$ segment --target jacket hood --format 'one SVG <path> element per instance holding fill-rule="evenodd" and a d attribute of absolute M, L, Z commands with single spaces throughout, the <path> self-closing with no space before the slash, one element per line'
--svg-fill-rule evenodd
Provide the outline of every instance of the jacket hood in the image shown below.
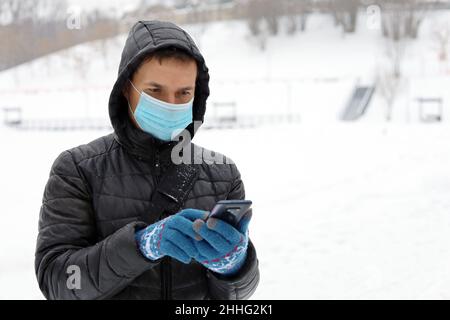
<path fill-rule="evenodd" d="M 175 141 L 164 142 L 141 130 L 135 127 L 129 117 L 127 99 L 122 95 L 122 90 L 126 84 L 143 60 L 154 51 L 171 46 L 179 48 L 185 51 L 189 54 L 197 61 L 198 69 L 196 84 L 195 96 L 193 104 L 193 121 L 187 128 L 193 138 L 195 134 L 193 122 L 196 121 L 203 123 L 206 110 L 206 101 L 209 95 L 209 73 L 203 57 L 193 40 L 188 33 L 173 23 L 161 21 L 138 21 L 132 28 L 128 36 L 123 50 L 117 79 L 113 87 L 109 101 L 109 114 L 115 135 L 115 139 L 129 151 L 135 154 L 142 156 L 152 152 L 153 149 L 163 146 L 175 145 Z"/>

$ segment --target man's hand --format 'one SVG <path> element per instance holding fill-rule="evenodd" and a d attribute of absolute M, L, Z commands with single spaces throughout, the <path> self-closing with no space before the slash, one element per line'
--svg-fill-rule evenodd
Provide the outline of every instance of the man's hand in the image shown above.
<path fill-rule="evenodd" d="M 209 218 L 206 223 L 201 219 L 197 219 L 194 223 L 194 230 L 204 239 L 193 242 L 199 254 L 194 258 L 207 268 L 214 272 L 229 276 L 233 275 L 241 268 L 245 261 L 247 252 L 248 242 L 248 226 L 251 219 L 252 211 L 243 217 L 238 226 L 237 229 L 225 222 L 221 220 L 213 218 Z"/>
<path fill-rule="evenodd" d="M 188 264 L 192 258 L 198 255 L 197 248 L 195 244 L 196 240 L 202 239 L 194 232 L 193 225 L 193 220 L 201 221 L 207 218 L 209 212 L 195 209 L 184 209 L 176 214 L 168 217 L 151 225 L 137 232 L 135 237 L 140 250 L 145 257 L 151 260 L 156 260 L 161 258 L 166 255 L 178 260 L 183 263 Z"/>

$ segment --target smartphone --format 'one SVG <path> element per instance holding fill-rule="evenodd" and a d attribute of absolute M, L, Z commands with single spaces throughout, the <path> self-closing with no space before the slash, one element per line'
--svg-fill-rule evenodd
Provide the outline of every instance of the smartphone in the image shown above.
<path fill-rule="evenodd" d="M 209 217 L 216 218 L 226 222 L 235 227 L 237 227 L 240 221 L 245 214 L 250 208 L 253 202 L 249 200 L 222 200 L 217 202 L 213 209 L 211 211 Z"/>

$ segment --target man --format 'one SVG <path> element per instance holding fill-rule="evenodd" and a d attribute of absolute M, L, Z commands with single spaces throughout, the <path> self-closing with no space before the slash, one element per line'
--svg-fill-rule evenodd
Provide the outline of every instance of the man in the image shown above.
<path fill-rule="evenodd" d="M 247 299 L 253 294 L 259 282 L 258 260 L 254 246 L 248 237 L 248 225 L 252 214 L 251 209 L 238 226 L 232 226 L 220 220 L 208 218 L 208 213 L 219 200 L 245 199 L 244 186 L 236 166 L 228 157 L 219 162 L 220 154 L 205 150 L 198 152 L 199 147 L 189 141 L 195 134 L 195 123 L 203 122 L 209 90 L 209 74 L 203 58 L 195 44 L 186 32 L 172 23 L 155 21 L 139 21 L 131 30 L 123 50 L 118 77 L 110 95 L 109 112 L 114 132 L 84 145 L 62 152 L 54 162 L 45 190 L 40 215 L 35 264 L 37 278 L 43 294 L 49 299 Z M 176 149 L 182 141 L 182 150 Z"/>

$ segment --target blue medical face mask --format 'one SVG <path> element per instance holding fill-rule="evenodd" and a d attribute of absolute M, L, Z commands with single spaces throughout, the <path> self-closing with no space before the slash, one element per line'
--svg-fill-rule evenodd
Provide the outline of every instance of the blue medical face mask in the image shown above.
<path fill-rule="evenodd" d="M 140 128 L 144 131 L 163 141 L 170 141 L 188 126 L 193 120 L 193 98 L 188 102 L 184 104 L 175 104 L 164 102 L 136 89 L 133 83 L 129 80 L 134 89 L 140 94 L 140 99 L 133 115 Z M 129 104 L 130 112 L 132 110 Z"/>

